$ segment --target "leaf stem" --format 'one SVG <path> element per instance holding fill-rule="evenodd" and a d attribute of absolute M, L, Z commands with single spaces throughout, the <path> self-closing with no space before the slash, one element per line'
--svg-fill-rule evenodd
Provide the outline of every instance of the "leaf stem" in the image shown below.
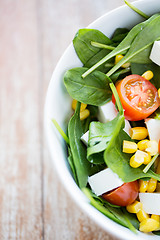
<path fill-rule="evenodd" d="M 123 1 L 134 11 L 146 19 L 150 18 L 149 17 L 149 16 L 134 6 L 128 1 L 126 0 Z"/>
<path fill-rule="evenodd" d="M 108 45 L 97 42 L 91 41 L 91 45 L 95 47 L 107 49 L 112 50 L 116 49 L 115 48 L 115 47 Z"/>
<path fill-rule="evenodd" d="M 146 166 L 143 170 L 144 173 L 146 173 L 150 168 L 153 164 L 159 155 L 159 154 L 158 152 Z"/>
<path fill-rule="evenodd" d="M 61 135 L 66 142 L 68 145 L 69 143 L 69 139 L 62 129 L 59 125 L 55 119 L 52 119 L 52 121 L 54 125 Z"/>
<path fill-rule="evenodd" d="M 117 55 L 122 53 L 122 52 L 127 50 L 131 47 L 129 46 L 124 47 L 123 49 L 121 49 L 118 51 L 117 52 L 113 50 L 114 51 L 113 53 L 111 52 L 108 54 L 94 65 L 85 72 L 82 74 L 82 78 L 84 78 L 89 75 L 89 74 L 95 70 L 104 63 L 113 57 Z"/>
<path fill-rule="evenodd" d="M 115 86 L 113 83 L 111 83 L 109 84 L 115 98 L 116 102 L 120 115 L 124 115 L 123 108 L 118 94 Z"/>

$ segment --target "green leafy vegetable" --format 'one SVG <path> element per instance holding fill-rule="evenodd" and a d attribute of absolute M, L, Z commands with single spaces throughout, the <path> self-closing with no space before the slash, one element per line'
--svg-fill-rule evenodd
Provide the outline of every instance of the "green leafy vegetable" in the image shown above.
<path fill-rule="evenodd" d="M 143 31 L 143 30 L 153 19 L 158 18 L 156 17 L 160 15 L 159 14 L 155 14 L 147 20 L 141 23 L 140 23 L 133 27 L 121 43 L 111 52 L 98 62 L 84 73 L 82 76 L 84 78 L 93 71 L 101 65 L 113 57 L 119 54 L 126 53 L 126 52 L 131 46 L 133 41 L 138 34 Z M 116 70 L 114 67 L 112 71 L 107 74 L 109 76 L 113 74 L 123 63 L 121 64 L 116 65 Z M 143 38 L 144 39 L 146 38 L 142 35 L 141 41 L 143 42 Z M 123 60 L 125 64 L 126 61 Z M 153 32 L 153 29 L 152 30 Z"/>
<path fill-rule="evenodd" d="M 91 29 L 83 28 L 85 29 L 80 29 L 73 40 L 73 44 L 76 52 L 79 58 L 84 65 L 97 53 L 102 50 L 92 45 L 91 42 L 92 41 L 108 45 L 112 45 L 112 41 L 106 36 L 101 32 L 99 30 Z"/>
<path fill-rule="evenodd" d="M 125 63 L 128 62 L 144 63 L 148 63 L 150 62 L 149 55 L 152 45 L 156 40 L 160 39 L 160 33 L 159 29 L 160 23 L 160 15 L 157 15 L 156 13 L 156 18 L 154 14 L 149 20 L 148 20 L 145 22 L 149 21 L 144 27 L 137 35 L 133 41 L 130 47 L 130 48 L 126 54 L 107 74 L 108 76 L 112 75 L 115 71 Z"/>
<path fill-rule="evenodd" d="M 70 120 L 68 126 L 68 133 L 70 145 L 70 147 L 72 155 L 72 162 L 75 170 L 74 171 L 76 174 L 77 179 L 79 187 L 82 188 L 86 186 L 90 169 L 91 167 L 86 157 L 86 149 L 80 139 L 83 133 L 82 130 L 80 118 L 80 103 L 78 103 L 76 109 L 75 113 Z"/>
<path fill-rule="evenodd" d="M 67 90 L 72 98 L 84 103 L 89 104 L 96 106 L 102 105 L 109 101 L 111 99 L 112 93 L 109 86 L 110 80 L 105 74 L 99 71 L 95 71 L 90 75 L 84 79 L 82 78 L 82 74 L 87 70 L 86 68 L 82 68 L 78 67 L 80 68 L 74 68 L 70 70 L 67 71 L 64 76 L 64 83 L 67 89 Z"/>
<path fill-rule="evenodd" d="M 157 89 L 160 88 L 160 66 L 159 66 L 152 62 L 153 63 L 147 64 L 141 64 L 135 63 L 131 63 L 131 70 L 132 74 L 136 74 L 141 75 L 145 72 L 149 70 L 151 70 L 154 74 L 153 79 L 151 81 L 155 86 Z"/>
<path fill-rule="evenodd" d="M 69 144 L 69 140 L 67 136 L 59 125 L 55 119 L 52 119 L 52 121 L 55 126 L 63 138 L 66 142 L 68 144 Z"/>
<path fill-rule="evenodd" d="M 128 1 L 126 0 L 123 1 L 132 9 L 132 10 L 136 12 L 143 17 L 147 19 L 150 17 L 137 8 L 132 4 Z"/>
<path fill-rule="evenodd" d="M 97 161 L 93 163 L 98 163 L 96 156 L 94 159 L 93 157 L 95 153 L 99 153 L 103 151 L 107 148 L 111 147 L 120 131 L 124 126 L 124 117 L 123 108 L 120 101 L 118 94 L 115 87 L 113 83 L 110 83 L 110 86 L 115 97 L 117 106 L 119 111 L 119 112 L 116 118 L 113 119 L 113 120 L 106 123 L 96 122 L 91 122 L 89 129 L 89 136 L 87 152 L 87 157 L 90 161 L 90 157 L 91 158 L 93 162 L 95 158 L 96 160 Z"/>
<path fill-rule="evenodd" d="M 87 188 L 82 189 L 82 190 L 86 196 L 87 196 L 90 201 L 91 205 L 93 206 L 102 213 L 114 221 L 128 228 L 134 232 L 136 233 L 136 227 L 137 229 L 139 224 L 138 221 L 134 216 L 134 221 L 132 216 L 127 213 L 126 215 L 125 212 L 120 208 L 114 207 L 109 204 L 108 205 L 106 201 L 104 204 L 104 202 L 97 198 L 97 196 L 94 197 L 94 194 Z M 133 223 L 134 225 L 131 224 Z"/>
<path fill-rule="evenodd" d="M 130 182 L 134 181 L 138 179 L 145 178 L 154 178 L 160 181 L 160 175 L 153 172 L 154 171 L 148 170 L 148 172 L 144 174 L 143 169 L 144 167 L 142 166 L 138 168 L 132 168 L 129 163 L 130 157 L 130 155 L 123 152 L 122 151 L 123 140 L 126 140 L 131 141 L 131 138 L 128 136 L 129 135 L 122 130 L 121 131 L 117 137 L 116 140 L 112 146 L 112 148 L 106 149 L 104 153 L 104 159 L 108 167 L 114 172 L 125 182 Z"/>
<path fill-rule="evenodd" d="M 111 39 L 114 43 L 119 44 L 127 35 L 129 31 L 127 28 L 117 28 L 114 32 L 112 38 Z"/>

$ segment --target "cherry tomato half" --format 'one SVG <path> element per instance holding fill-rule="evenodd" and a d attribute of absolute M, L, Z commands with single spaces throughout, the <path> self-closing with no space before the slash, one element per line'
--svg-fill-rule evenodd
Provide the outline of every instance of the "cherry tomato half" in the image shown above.
<path fill-rule="evenodd" d="M 160 105 L 160 99 L 158 96 L 158 92 L 154 85 L 149 81 L 138 75 L 134 74 L 135 75 L 130 75 L 126 77 L 122 80 L 117 83 L 116 88 L 122 104 L 124 111 L 125 118 L 131 121 L 138 121 L 144 119 L 153 113 Z M 113 95 L 112 100 L 115 104 L 115 100 Z"/>
<path fill-rule="evenodd" d="M 125 206 L 129 205 L 134 202 L 138 195 L 138 181 L 132 181 L 134 182 L 124 183 L 123 185 L 108 193 L 104 193 L 102 196 L 102 198 L 103 198 L 112 204 L 120 206 Z"/>

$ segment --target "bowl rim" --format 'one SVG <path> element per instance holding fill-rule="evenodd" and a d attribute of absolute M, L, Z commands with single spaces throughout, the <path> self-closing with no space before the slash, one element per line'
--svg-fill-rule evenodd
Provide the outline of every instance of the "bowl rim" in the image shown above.
<path fill-rule="evenodd" d="M 93 221 L 100 227 L 108 233 L 114 237 L 124 240 L 129 240 L 127 239 L 134 240 L 136 236 L 138 240 L 143 240 L 145 235 L 139 232 L 137 236 L 128 229 L 113 221 L 101 213 L 99 211 L 89 204 L 89 200 L 88 199 L 77 186 L 66 165 L 64 163 L 63 168 L 65 172 L 65 175 L 63 175 L 58 165 L 55 161 L 57 154 L 56 152 L 52 150 L 53 142 L 53 135 L 52 137 L 53 132 L 51 134 L 51 129 L 53 130 L 53 126 L 49 123 L 48 118 L 48 113 L 50 110 L 50 96 L 53 82 L 58 71 L 63 61 L 65 54 L 66 56 L 72 47 L 72 42 L 67 48 L 62 56 L 58 62 L 53 73 L 48 87 L 45 104 L 44 111 L 44 129 L 48 147 L 53 164 L 58 174 L 60 180 L 70 196 L 74 201 L 89 218 Z M 122 11 L 128 8 L 130 12 L 131 10 L 126 5 L 122 5 L 104 14 L 88 25 L 88 28 L 96 28 L 100 21 L 106 17 L 114 14 L 117 12 Z M 131 3 L 137 6 L 148 2 L 157 2 L 160 0 L 138 0 Z M 146 239 L 153 239 L 151 235 L 147 235 Z M 153 235 L 155 240 L 158 236 Z M 72 190 L 71 192 L 68 187 L 68 185 Z M 55 136 L 56 139 L 60 137 L 59 136 Z M 80 198 L 83 202 L 79 201 Z"/>

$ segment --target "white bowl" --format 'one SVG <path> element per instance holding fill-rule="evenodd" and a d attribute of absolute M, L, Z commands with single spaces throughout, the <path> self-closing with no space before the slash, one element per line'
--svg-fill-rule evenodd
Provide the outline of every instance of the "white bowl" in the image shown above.
<path fill-rule="evenodd" d="M 51 119 L 55 118 L 64 131 L 66 128 L 66 123 L 70 114 L 69 112 L 71 100 L 63 84 L 63 76 L 66 70 L 75 67 L 82 65 L 75 52 L 72 44 L 72 42 L 61 58 L 56 67 L 53 73 L 52 78 L 49 85 L 46 99 L 45 110 L 45 129 L 52 160 L 62 182 L 69 193 L 74 200 L 83 211 L 95 222 L 107 232 L 116 237 L 125 240 L 135 240 L 135 238 L 138 240 L 146 239 L 151 240 L 160 239 L 160 236 L 144 234 L 139 232 L 138 235 L 136 235 L 126 228 L 114 222 L 105 216 L 89 204 L 88 200 L 77 186 L 73 179 L 68 166 L 67 159 L 65 144 L 62 138 L 52 124 Z M 128 6 L 124 5 L 104 15 L 89 25 L 89 28 L 93 28 L 97 29 L 101 31 L 109 37 L 113 34 L 114 30 L 118 27 L 125 27 L 130 28 L 139 22 L 143 20 L 138 14 L 131 10 Z M 133 4 L 147 14 L 150 15 L 157 12 L 159 10 L 160 12 L 160 0 L 142 0 L 134 2 Z"/>

